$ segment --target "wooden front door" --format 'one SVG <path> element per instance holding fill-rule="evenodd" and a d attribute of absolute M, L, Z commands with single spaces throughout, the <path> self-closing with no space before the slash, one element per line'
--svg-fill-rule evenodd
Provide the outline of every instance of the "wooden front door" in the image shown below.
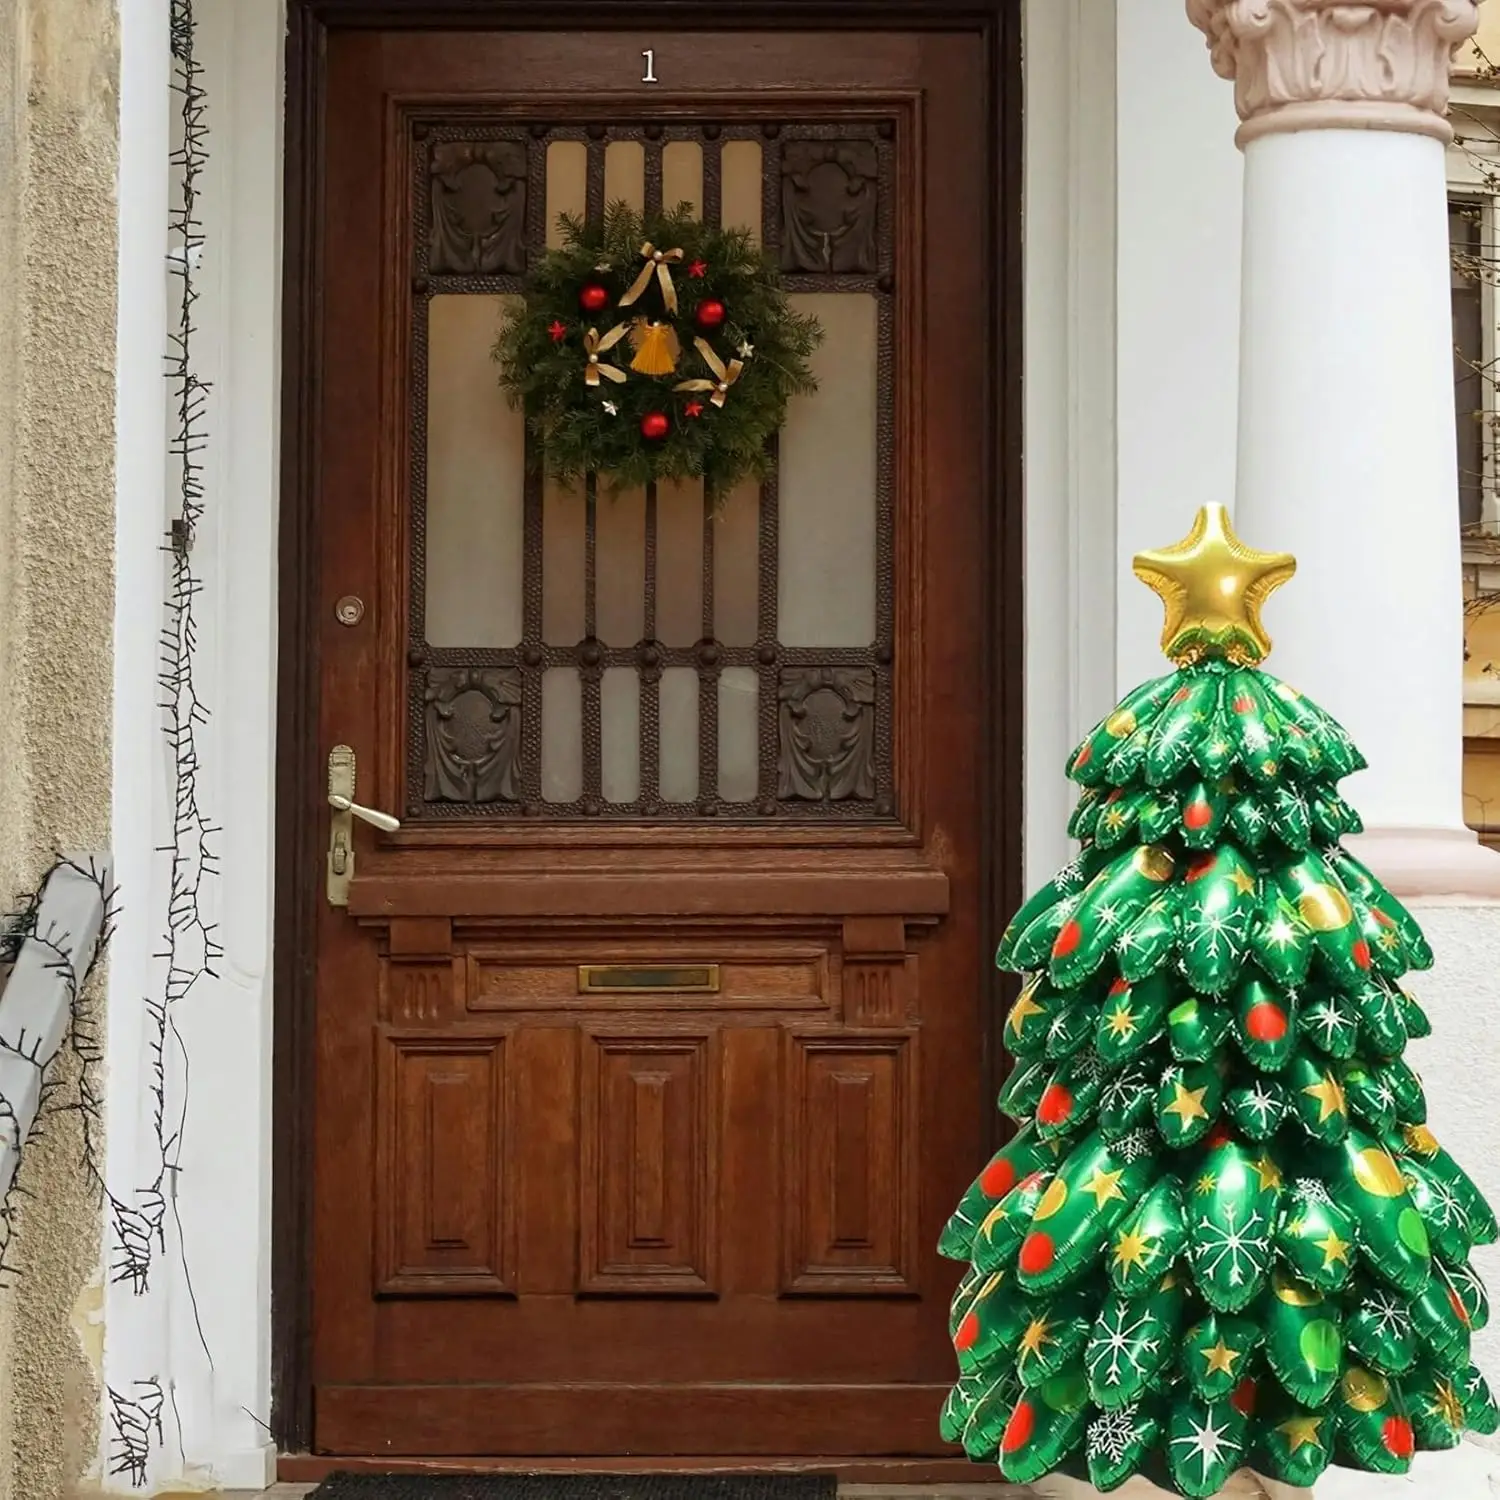
<path fill-rule="evenodd" d="M 301 309 L 307 618 L 314 632 L 300 847 L 330 844 L 323 766 L 336 745 L 353 751 L 354 799 L 400 817 L 398 832 L 354 823 L 346 906 L 305 885 L 314 948 L 310 1261 L 311 1447 L 341 1455 L 879 1455 L 943 1453 L 936 1417 L 953 1369 L 945 1313 L 955 1276 L 933 1254 L 940 1227 L 986 1152 L 989 901 L 1002 827 L 995 683 L 1015 644 L 994 637 L 1003 525 L 997 489 L 997 111 L 989 30 L 690 30 L 678 21 L 613 31 L 333 27 L 322 34 L 296 149 L 309 154 L 311 216 Z M 817 395 L 798 399 L 780 436 L 777 477 L 710 506 L 693 486 L 571 493 L 535 476 L 521 423 L 498 390 L 491 352 L 500 319 L 563 211 L 593 215 L 620 197 L 647 210 L 688 199 L 708 218 L 748 226 L 777 254 L 790 295 L 824 324 Z"/>

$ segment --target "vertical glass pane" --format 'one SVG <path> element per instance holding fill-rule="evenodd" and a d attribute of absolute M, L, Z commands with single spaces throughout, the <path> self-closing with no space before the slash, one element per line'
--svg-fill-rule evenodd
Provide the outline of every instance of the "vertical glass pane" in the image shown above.
<path fill-rule="evenodd" d="M 659 695 L 660 792 L 664 801 L 676 803 L 692 802 L 699 795 L 698 714 L 699 678 L 693 668 L 673 667 L 662 671 Z"/>
<path fill-rule="evenodd" d="M 549 478 L 543 487 L 542 640 L 551 645 L 572 646 L 579 642 L 585 634 L 586 535 L 586 502 L 581 485 L 571 489 Z"/>
<path fill-rule="evenodd" d="M 1484 491 L 1485 404 L 1483 286 L 1482 206 L 1477 202 L 1456 199 L 1449 202 L 1450 274 L 1457 432 L 1458 483 L 1461 525 L 1472 525 L 1482 520 Z"/>
<path fill-rule="evenodd" d="M 640 696 L 637 673 L 633 668 L 606 668 L 601 679 L 601 728 L 602 792 L 606 801 L 624 803 L 634 802 L 640 793 Z"/>
<path fill-rule="evenodd" d="M 714 523 L 714 597 L 715 635 L 722 644 L 733 646 L 754 645 L 758 631 L 760 487 L 758 481 L 744 481 L 724 497 Z"/>
<path fill-rule="evenodd" d="M 522 525 L 524 490 L 524 422 L 519 412 L 511 410 L 499 386 L 491 352 L 508 304 L 520 299 L 478 295 L 441 295 L 430 298 L 428 317 L 426 592 L 425 639 L 434 646 L 514 646 L 522 634 Z"/>
<path fill-rule="evenodd" d="M 639 213 L 644 209 L 645 180 L 644 147 L 640 141 L 613 141 L 606 146 L 604 195 L 606 204 L 622 200 Z"/>
<path fill-rule="evenodd" d="M 718 690 L 718 758 L 719 796 L 728 802 L 748 802 L 754 800 L 758 792 L 758 676 L 752 668 L 730 666 L 721 673 Z"/>
<path fill-rule="evenodd" d="M 795 294 L 789 299 L 800 312 L 814 314 L 822 324 L 826 337 L 810 363 L 820 385 L 815 395 L 792 399 L 780 441 L 778 639 L 789 646 L 869 646 L 875 635 L 876 543 L 877 306 L 872 294 Z"/>
<path fill-rule="evenodd" d="M 722 182 L 721 217 L 724 228 L 743 228 L 749 230 L 755 243 L 760 243 L 762 231 L 762 150 L 759 142 L 752 140 L 732 140 L 722 146 Z"/>
<path fill-rule="evenodd" d="M 701 215 L 702 209 L 703 162 L 701 146 L 695 141 L 668 142 L 663 148 L 662 157 L 663 206 L 668 212 L 681 202 L 688 201 L 696 214 Z"/>
<path fill-rule="evenodd" d="M 642 638 L 644 629 L 645 526 L 645 497 L 643 489 L 626 490 L 612 496 L 601 492 L 597 501 L 596 546 L 596 628 L 598 639 L 608 646 L 633 646 Z"/>
<path fill-rule="evenodd" d="M 550 668 L 542 674 L 542 797 L 549 802 L 574 802 L 582 793 L 582 775 L 581 678 L 576 668 Z"/>
<path fill-rule="evenodd" d="M 658 487 L 657 528 L 656 635 L 667 646 L 691 646 L 702 637 L 703 488 L 702 481 L 663 482 Z"/>
<path fill-rule="evenodd" d="M 546 173 L 546 245 L 555 249 L 563 243 L 558 224 L 559 215 L 565 213 L 579 217 L 585 216 L 587 201 L 587 148 L 583 142 L 557 141 L 548 145 Z"/>

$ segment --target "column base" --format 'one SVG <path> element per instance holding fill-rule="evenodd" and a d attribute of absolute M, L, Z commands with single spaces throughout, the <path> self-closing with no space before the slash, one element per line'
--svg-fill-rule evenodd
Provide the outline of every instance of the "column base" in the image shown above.
<path fill-rule="evenodd" d="M 1394 895 L 1404 899 L 1424 898 L 1481 904 L 1500 903 L 1500 853 L 1480 844 L 1475 833 L 1466 829 L 1426 828 L 1375 828 L 1344 840 L 1350 851 L 1374 873 Z"/>

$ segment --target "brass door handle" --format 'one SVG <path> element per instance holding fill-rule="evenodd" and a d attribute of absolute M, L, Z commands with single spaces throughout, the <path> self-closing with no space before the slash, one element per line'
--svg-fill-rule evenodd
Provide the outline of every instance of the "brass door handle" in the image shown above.
<path fill-rule="evenodd" d="M 392 815 L 359 804 L 342 795 L 330 793 L 328 799 L 330 806 L 339 811 L 351 814 L 375 827 L 387 832 L 397 831 L 400 827 L 400 820 Z"/>
<path fill-rule="evenodd" d="M 333 810 L 330 820 L 330 835 L 327 859 L 327 899 L 332 906 L 347 906 L 349 884 L 354 872 L 353 819 L 357 817 L 382 831 L 393 832 L 400 828 L 400 821 L 394 816 L 362 805 L 354 801 L 356 766 L 354 752 L 348 745 L 337 745 L 329 752 L 327 801 Z"/>

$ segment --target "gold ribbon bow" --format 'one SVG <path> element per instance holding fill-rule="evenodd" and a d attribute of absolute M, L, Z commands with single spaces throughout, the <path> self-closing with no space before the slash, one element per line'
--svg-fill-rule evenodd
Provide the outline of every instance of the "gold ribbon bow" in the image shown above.
<path fill-rule="evenodd" d="M 628 330 L 628 324 L 619 324 L 601 337 L 596 328 L 590 328 L 584 336 L 584 348 L 587 358 L 585 381 L 589 387 L 598 387 L 602 376 L 616 383 L 623 383 L 627 378 L 625 372 L 613 365 L 602 363 L 600 356 L 606 353 L 624 338 Z"/>
<path fill-rule="evenodd" d="M 619 300 L 619 306 L 630 306 L 644 293 L 654 275 L 658 278 L 664 303 L 668 311 L 675 314 L 679 307 L 669 263 L 681 261 L 684 255 L 683 249 L 657 250 L 650 241 L 643 243 L 640 252 L 646 263 L 629 289 Z"/>
<path fill-rule="evenodd" d="M 703 338 L 694 338 L 695 348 L 715 375 L 715 380 L 697 378 L 678 383 L 673 390 L 679 392 L 712 392 L 710 403 L 718 408 L 723 408 L 729 388 L 737 381 L 744 367 L 741 359 L 732 359 L 726 367 L 711 346 Z"/>

